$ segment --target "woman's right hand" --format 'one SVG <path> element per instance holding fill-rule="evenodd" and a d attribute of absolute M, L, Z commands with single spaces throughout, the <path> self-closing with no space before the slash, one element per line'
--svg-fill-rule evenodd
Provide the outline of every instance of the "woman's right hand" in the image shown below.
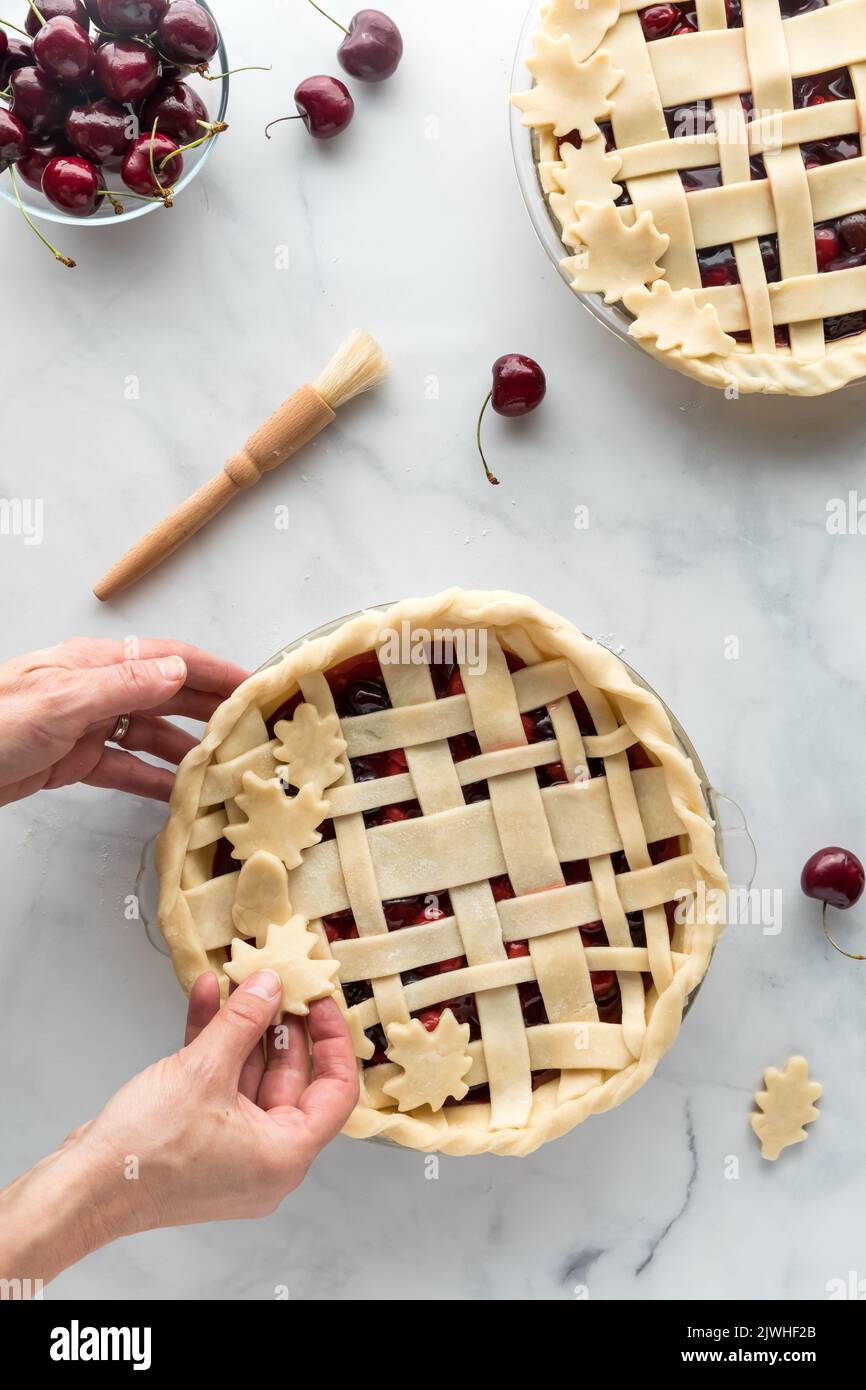
<path fill-rule="evenodd" d="M 190 996 L 185 1048 L 150 1067 L 124 1086 L 79 1137 L 105 1189 L 115 1197 L 122 1192 L 136 1230 L 267 1215 L 301 1183 L 313 1159 L 342 1129 L 358 1100 L 357 1065 L 345 1021 L 332 998 L 314 1002 L 307 1020 L 287 1015 L 284 1026 L 268 1030 L 267 1057 L 260 1043 L 279 1005 L 282 987 L 278 975 L 267 969 L 248 979 L 221 1008 L 216 975 L 200 976 Z"/>

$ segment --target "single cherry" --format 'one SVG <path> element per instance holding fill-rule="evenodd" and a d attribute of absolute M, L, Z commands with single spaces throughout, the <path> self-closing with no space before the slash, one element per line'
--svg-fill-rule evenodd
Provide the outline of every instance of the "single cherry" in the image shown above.
<path fill-rule="evenodd" d="M 183 168 L 183 157 L 177 153 L 179 147 L 175 141 L 158 132 L 141 136 L 131 143 L 121 166 L 121 177 L 129 189 L 143 197 L 163 198 L 167 206 L 171 205 L 170 191 L 181 176 Z"/>
<path fill-rule="evenodd" d="M 160 132 L 181 144 L 189 144 L 203 134 L 201 123 L 207 124 L 209 119 L 208 111 L 198 94 L 183 81 L 177 80 L 167 82 L 164 80 L 148 100 L 140 114 L 143 128 L 150 130 L 158 119 Z"/>
<path fill-rule="evenodd" d="M 495 412 L 505 417 L 514 418 L 529 414 L 539 406 L 545 397 L 547 386 L 544 372 L 535 360 L 520 354 L 508 354 L 498 359 L 493 366 L 493 386 L 484 403 L 479 417 L 477 429 L 477 443 L 488 480 L 491 484 L 499 485 L 499 481 L 492 473 L 487 464 L 481 441 L 481 428 L 488 405 L 492 403 Z"/>
<path fill-rule="evenodd" d="M 31 37 L 36 35 L 42 26 L 42 22 L 61 17 L 69 18 L 81 26 L 86 32 L 89 28 L 89 16 L 84 0 L 41 0 L 37 7 L 39 14 L 31 7 L 28 11 L 25 21 L 25 29 Z"/>
<path fill-rule="evenodd" d="M 154 32 L 169 6 L 169 0 L 95 0 L 101 26 L 113 34 L 126 37 L 146 35 Z"/>
<path fill-rule="evenodd" d="M 299 84 L 294 95 L 298 116 L 280 118 L 269 123 L 265 133 L 269 139 L 272 125 L 289 120 L 302 119 L 308 131 L 315 139 L 326 140 L 336 137 L 348 127 L 354 116 L 354 102 L 346 86 L 337 78 L 325 75 L 309 77 Z"/>
<path fill-rule="evenodd" d="M 126 153 L 133 138 L 130 114 L 125 107 L 104 98 L 94 102 L 73 107 L 67 114 L 65 128 L 67 140 L 76 152 L 95 163 L 103 163 L 121 159 Z"/>
<path fill-rule="evenodd" d="M 801 888 L 806 896 L 823 903 L 822 926 L 829 942 L 837 951 L 851 959 L 862 960 L 866 959 L 863 955 L 855 955 L 843 949 L 830 935 L 827 924 L 828 907 L 847 910 L 854 906 L 863 895 L 866 877 L 862 863 L 853 852 L 832 845 L 817 852 L 806 862 L 801 877 Z"/>
<path fill-rule="evenodd" d="M 101 199 L 102 183 L 99 169 L 88 160 L 75 156 L 60 156 L 49 161 L 43 174 L 42 189 L 48 201 L 71 216 L 86 217 L 94 213 Z"/>
<path fill-rule="evenodd" d="M 6 42 L 6 49 L 5 54 L 0 61 L 0 85 L 6 87 L 13 72 L 21 68 L 29 66 L 35 66 L 36 60 L 32 50 L 32 45 L 29 41 L 14 35 L 8 35 L 3 31 Z"/>
<path fill-rule="evenodd" d="M 377 9 L 363 9 L 352 18 L 347 28 L 318 5 L 315 0 L 309 0 L 317 10 L 343 31 L 345 37 L 338 49 L 338 59 L 345 71 L 358 80 L 372 83 L 383 82 L 394 74 L 403 56 L 404 48 L 400 30 L 391 18 Z"/>
<path fill-rule="evenodd" d="M 0 106 L 0 172 L 5 172 L 9 165 L 18 161 L 25 157 L 29 151 L 30 143 L 28 132 L 21 120 L 12 112 Z"/>
<path fill-rule="evenodd" d="M 96 49 L 95 74 L 104 95 L 110 99 L 119 103 L 136 105 L 145 100 L 158 85 L 160 73 L 159 58 L 150 45 L 135 39 L 123 40 L 110 39 Z"/>
<path fill-rule="evenodd" d="M 12 92 L 12 105 L 15 113 L 33 135 L 40 135 L 56 131 L 62 127 L 65 111 L 65 99 L 62 90 L 51 81 L 40 68 L 27 66 L 18 69 L 12 73 L 10 80 Z"/>
<path fill-rule="evenodd" d="M 84 28 L 74 20 L 65 16 L 59 16 L 46 22 L 38 31 L 33 41 L 33 51 L 39 65 L 48 76 L 59 82 L 79 82 L 84 80 L 93 72 L 94 58 L 94 49 L 88 34 Z"/>
<path fill-rule="evenodd" d="M 838 235 L 832 227 L 827 226 L 815 228 L 815 236 L 816 255 L 819 270 L 825 269 L 833 263 L 841 253 L 841 245 Z"/>
<path fill-rule="evenodd" d="M 156 35 L 157 46 L 169 61 L 180 65 L 198 66 L 207 63 L 217 51 L 219 44 L 218 30 L 212 16 L 193 0 L 174 0 L 160 20 Z"/>
<path fill-rule="evenodd" d="M 50 161 L 55 158 L 72 153 L 69 149 L 66 141 L 59 138 L 53 138 L 46 141 L 31 145 L 25 156 L 18 161 L 16 168 L 20 177 L 33 188 L 41 191 L 44 171 Z"/>
<path fill-rule="evenodd" d="M 645 36 L 651 42 L 671 35 L 683 18 L 682 13 L 675 4 L 659 4 L 651 6 L 642 12 L 640 16 L 641 22 Z"/>
<path fill-rule="evenodd" d="M 0 65 L 5 61 L 8 50 L 8 44 L 9 42 L 6 30 L 0 28 Z"/>
<path fill-rule="evenodd" d="M 848 252 L 854 255 L 859 255 L 866 252 L 866 213 L 860 212 L 850 214 L 841 219 L 839 226 L 839 230 Z"/>

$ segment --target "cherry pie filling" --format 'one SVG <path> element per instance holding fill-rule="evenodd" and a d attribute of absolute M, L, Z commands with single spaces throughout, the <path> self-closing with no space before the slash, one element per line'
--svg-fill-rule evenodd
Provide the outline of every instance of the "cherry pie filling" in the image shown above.
<path fill-rule="evenodd" d="M 815 226 L 815 246 L 819 274 L 866 266 L 866 211 L 857 211 L 838 219 Z M 653 4 L 638 12 L 647 43 L 700 31 L 695 4 Z M 793 79 L 794 106 L 798 109 L 856 98 L 850 71 L 845 69 Z M 729 244 L 698 249 L 697 254 L 703 288 L 717 288 L 741 283 L 733 246 Z M 840 137 L 803 144 L 800 151 L 808 170 L 864 156 L 858 132 Z M 671 138 L 714 132 L 715 124 L 712 102 L 702 102 L 690 106 L 666 109 L 665 116 Z M 859 311 L 824 319 L 825 341 L 829 343 L 866 333 L 866 311 Z M 722 176 L 719 164 L 680 171 L 686 193 L 722 187 Z M 774 236 L 759 239 L 760 250 L 769 284 L 782 281 L 778 239 Z M 824 8 L 826 0 L 779 0 L 783 20 Z M 725 0 L 728 28 L 743 28 L 740 0 Z M 763 156 L 754 156 L 750 161 L 752 180 L 768 178 Z M 611 122 L 599 123 L 609 152 L 617 149 Z M 775 335 L 777 347 L 790 348 L 789 328 L 776 326 Z M 740 96 L 747 122 L 754 119 L 753 98 L 749 92 Z M 572 132 L 557 143 L 581 145 L 579 132 Z M 732 334 L 740 343 L 751 344 L 748 331 Z M 625 188 L 616 206 L 630 205 L 629 192 Z"/>
<path fill-rule="evenodd" d="M 340 719 L 370 714 L 392 707 L 376 653 L 370 652 L 342 663 L 326 673 Z M 422 896 L 386 901 L 382 904 L 388 931 L 403 931 L 454 915 L 448 891 L 432 892 Z M 444 1011 L 450 1008 L 458 1022 L 470 1025 L 470 1041 L 480 1040 L 481 1033 L 475 995 L 462 995 L 413 1013 L 429 1031 L 435 1030 Z M 403 774 L 409 769 L 404 750 L 398 749 L 350 760 L 356 782 Z M 592 987 L 600 1022 L 615 1024 L 622 1022 L 622 1003 L 617 975 L 609 971 L 591 972 Z M 465 693 L 462 675 L 457 664 L 429 662 L 437 699 Z M 537 982 L 532 981 L 517 985 L 526 1028 L 549 1022 Z M 414 799 L 363 813 L 368 828 L 422 816 L 421 806 Z M 548 710 L 539 708 L 521 716 L 528 744 L 556 739 Z M 323 926 L 330 943 L 354 939 L 360 934 L 350 909 L 323 918 Z M 430 975 L 445 974 L 468 966 L 466 957 L 456 957 L 401 974 L 405 986 Z M 455 763 L 480 755 L 481 749 L 474 733 L 465 733 L 448 741 Z M 214 878 L 237 870 L 230 843 L 224 839 L 217 843 L 213 868 Z M 375 1052 L 364 1068 L 385 1064 L 388 1043 L 381 1024 L 366 1030 Z M 564 784 L 569 781 L 561 762 L 537 768 L 538 784 L 543 788 Z M 593 736 L 597 733 L 588 710 L 578 693 L 569 696 L 582 736 Z M 352 1007 L 374 997 L 370 982 L 360 981 L 343 985 L 347 1006 Z M 650 855 L 654 865 L 683 853 L 677 838 L 650 844 Z M 590 881 L 589 862 L 584 860 L 561 865 L 563 880 L 569 885 Z M 586 947 L 609 945 L 603 924 L 596 921 L 579 929 Z M 298 692 L 266 721 L 271 738 L 279 720 L 290 719 L 303 698 Z M 627 916 L 633 946 L 647 947 L 643 913 L 637 912 Z M 515 897 L 510 880 L 504 876 L 489 881 L 496 902 Z M 487 781 L 464 786 L 463 792 L 466 803 L 490 799 Z M 652 766 L 651 760 L 639 744 L 627 751 L 631 770 Z M 471 1088 L 464 1102 L 447 1101 L 447 1105 L 489 1101 L 487 1084 Z M 527 941 L 506 942 L 506 953 L 511 959 L 531 954 Z M 627 873 L 629 866 L 622 851 L 611 859 L 615 874 Z M 605 776 L 603 762 L 589 758 L 587 768 L 590 778 Z M 554 1072 L 533 1072 L 533 1089 L 559 1075 Z M 510 672 L 518 671 L 525 664 L 510 652 L 505 653 Z M 319 827 L 324 840 L 335 837 L 333 820 Z M 670 936 L 674 926 L 674 904 L 666 905 Z M 646 989 L 653 982 L 648 974 L 643 979 Z M 286 787 L 287 795 L 296 795 L 294 788 Z"/>

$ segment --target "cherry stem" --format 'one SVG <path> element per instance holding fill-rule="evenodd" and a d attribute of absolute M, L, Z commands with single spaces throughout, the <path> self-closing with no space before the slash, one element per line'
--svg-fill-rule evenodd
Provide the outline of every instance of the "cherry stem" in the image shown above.
<path fill-rule="evenodd" d="M 487 479 L 492 485 L 499 485 L 499 480 L 493 474 L 488 466 L 482 445 L 481 438 L 481 433 L 482 423 L 488 406 L 492 398 L 492 390 L 485 400 L 479 417 L 476 435 L 478 448 L 484 467 Z"/>
<path fill-rule="evenodd" d="M 229 70 L 221 73 L 211 74 L 207 69 L 205 64 L 193 70 L 203 79 L 207 81 L 217 81 L 238 73 L 252 71 L 265 71 L 269 72 L 273 70 L 272 65 L 265 66 L 253 65 L 245 66 Z"/>
<path fill-rule="evenodd" d="M 159 191 L 166 206 L 171 206 L 171 190 L 164 188 L 161 182 L 156 169 L 154 153 L 155 147 L 155 138 L 157 131 L 159 117 L 157 116 L 153 124 L 149 148 L 149 161 L 151 174 L 155 185 Z"/>
<path fill-rule="evenodd" d="M 19 34 L 28 39 L 31 37 L 25 30 L 5 19 L 0 19 L 0 24 L 8 28 L 12 29 Z"/>
<path fill-rule="evenodd" d="M 281 123 L 303 119 L 302 114 L 291 116 L 287 116 L 282 118 L 278 118 L 272 121 L 266 126 L 265 131 L 266 138 L 271 139 L 270 131 L 273 125 Z"/>
<path fill-rule="evenodd" d="M 225 122 L 218 122 L 211 124 L 199 121 L 196 123 L 204 128 L 206 133 L 201 137 L 167 154 L 160 162 L 158 167 L 161 174 L 166 166 L 170 161 L 207 143 L 217 135 L 229 129 Z"/>
<path fill-rule="evenodd" d="M 46 21 L 45 17 L 38 8 L 34 0 L 29 0 L 30 7 L 36 16 L 40 23 L 40 25 L 45 25 Z"/>
<path fill-rule="evenodd" d="M 847 958 L 858 961 L 862 961 L 866 960 L 866 956 L 849 952 L 842 947 L 834 940 L 829 931 L 827 924 L 828 909 L 829 905 L 825 902 L 823 906 L 822 919 L 822 927 L 825 935 L 828 941 L 835 950 Z"/>
<path fill-rule="evenodd" d="M 76 262 L 60 253 L 37 228 L 23 206 L 14 165 L 10 165 L 10 174 L 17 204 L 22 215 L 31 229 L 47 249 L 51 251 L 57 261 L 69 268 L 76 268 Z"/>
<path fill-rule="evenodd" d="M 314 9 L 336 26 L 342 30 L 342 32 L 348 36 L 349 32 L 347 28 L 318 5 L 315 0 L 309 0 Z"/>

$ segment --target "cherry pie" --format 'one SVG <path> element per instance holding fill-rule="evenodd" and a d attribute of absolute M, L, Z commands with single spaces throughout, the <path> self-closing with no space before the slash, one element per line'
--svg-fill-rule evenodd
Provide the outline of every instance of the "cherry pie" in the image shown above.
<path fill-rule="evenodd" d="M 701 786 L 656 696 L 635 683 L 619 659 L 531 600 L 506 593 L 452 592 L 363 614 L 297 648 L 244 684 L 216 713 L 201 744 L 179 769 L 169 820 L 159 842 L 160 922 L 183 987 L 211 968 L 228 984 L 267 964 L 284 980 L 283 1010 L 303 1015 L 311 1000 L 335 993 L 349 1023 L 361 1071 L 362 1097 L 346 1131 L 357 1138 L 380 1135 L 425 1152 L 527 1154 L 589 1116 L 619 1104 L 643 1085 L 678 1034 L 685 1005 L 706 971 L 716 939 L 724 878 Z"/>
<path fill-rule="evenodd" d="M 866 374 L 866 0 L 707 0 L 647 5 L 638 0 L 550 0 L 529 66 L 536 85 L 513 99 L 535 133 L 540 179 L 571 255 L 565 262 L 577 293 L 600 293 L 608 304 L 620 302 L 632 317 L 630 333 L 651 354 L 701 382 L 738 391 L 814 395 L 832 391 Z"/>

